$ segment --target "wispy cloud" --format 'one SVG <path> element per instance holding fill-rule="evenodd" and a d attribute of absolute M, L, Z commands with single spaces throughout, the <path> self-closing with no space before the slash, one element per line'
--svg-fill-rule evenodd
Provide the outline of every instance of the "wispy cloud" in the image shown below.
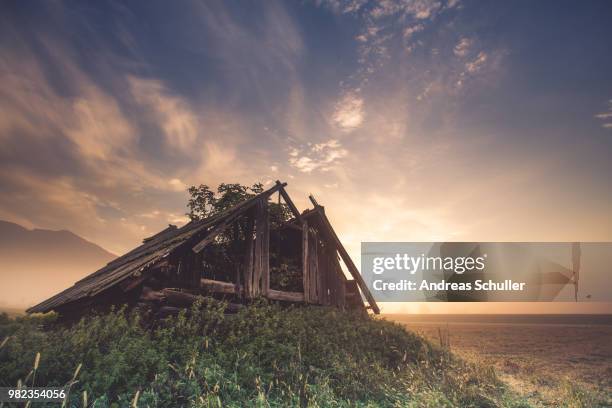
<path fill-rule="evenodd" d="M 607 111 L 596 114 L 594 117 L 602 121 L 601 126 L 606 129 L 612 129 L 612 100 L 611 98 L 608 102 L 608 107 Z"/>
<path fill-rule="evenodd" d="M 328 171 L 338 164 L 339 161 L 348 155 L 348 151 L 342 147 L 342 145 L 337 139 L 331 139 L 324 142 L 309 145 L 304 148 L 292 148 L 289 153 L 289 164 L 301 172 L 306 173 L 310 173 L 315 170 Z"/>
<path fill-rule="evenodd" d="M 459 57 L 464 57 L 468 55 L 473 44 L 473 40 L 465 37 L 460 39 L 460 40 L 455 46 L 453 50 L 454 54 Z"/>
<path fill-rule="evenodd" d="M 348 92 L 336 103 L 335 110 L 332 116 L 332 121 L 334 125 L 343 131 L 348 133 L 360 127 L 364 120 L 364 99 L 358 94 L 354 92 Z"/>
<path fill-rule="evenodd" d="M 198 137 L 198 131 L 201 127 L 195 115 L 191 110 L 189 104 L 178 96 L 172 95 L 160 80 L 152 79 L 144 79 L 131 76 L 127 78 L 131 92 L 136 101 L 148 109 L 152 118 L 163 131 L 166 142 L 170 147 L 179 149 L 185 152 L 189 152 L 193 149 Z"/>

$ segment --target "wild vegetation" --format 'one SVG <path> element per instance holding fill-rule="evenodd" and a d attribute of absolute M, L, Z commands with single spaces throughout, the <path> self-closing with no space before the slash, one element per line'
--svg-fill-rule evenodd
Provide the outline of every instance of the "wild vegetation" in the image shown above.
<path fill-rule="evenodd" d="M 17 317 L 13 320 L 2 314 L 0 321 L 0 386 L 23 384 L 41 386 L 70 386 L 67 406 L 120 407 L 126 406 L 155 407 L 178 406 L 213 407 L 272 406 L 344 407 L 353 406 L 384 407 L 398 406 L 407 407 L 518 407 L 527 405 L 515 398 L 497 378 L 493 370 L 468 364 L 396 324 L 359 314 L 319 307 L 282 308 L 262 301 L 233 315 L 223 314 L 224 303 L 203 297 L 192 309 L 147 328 L 138 311 L 117 310 L 107 314 L 88 316 L 70 327 L 54 323 L 54 316 Z"/>
<path fill-rule="evenodd" d="M 63 406 L 78 407 L 355 407 L 525 407 L 530 405 L 509 390 L 491 367 L 467 363 L 450 353 L 447 341 L 436 345 L 396 324 L 358 312 L 349 312 L 334 308 L 298 305 L 282 307 L 260 299 L 232 314 L 225 314 L 226 302 L 200 296 L 191 308 L 161 320 L 152 318 L 145 309 L 123 307 L 104 313 L 91 313 L 75 323 L 60 322 L 54 314 L 11 318 L 0 313 L 0 386 L 58 386 L 69 390 Z M 190 188 L 189 215 L 193 221 L 213 216 L 261 192 L 261 183 L 248 187 L 236 184 L 221 184 L 215 193 L 204 185 Z M 228 229 L 208 248 L 211 272 L 215 275 L 236 269 L 237 255 L 244 252 L 239 246 L 248 230 L 241 220 Z M 300 268 L 284 258 L 272 255 L 270 261 L 282 288 L 299 286 Z M 280 203 L 270 205 L 270 222 L 279 225 L 291 217 L 288 208 Z M 572 403 L 583 397 L 574 393 L 567 401 Z"/>
<path fill-rule="evenodd" d="M 271 200 L 268 205 L 271 233 L 270 239 L 271 250 L 269 254 L 271 287 L 278 290 L 297 291 L 302 291 L 301 267 L 288 249 L 296 246 L 287 235 L 278 233 L 280 226 L 291 218 L 292 214 L 287 204 Z M 186 215 L 193 221 L 202 220 L 226 211 L 264 191 L 263 183 L 256 183 L 251 186 L 242 185 L 237 183 L 220 183 L 215 190 L 206 185 L 192 186 L 188 188 L 189 198 L 187 205 L 188 211 Z M 207 261 L 204 266 L 204 274 L 210 278 L 227 281 L 231 281 L 235 278 L 233 274 L 240 266 L 245 250 L 246 238 L 249 230 L 246 217 L 241 217 L 234 223 L 233 227 L 221 232 L 216 240 L 203 250 Z"/>

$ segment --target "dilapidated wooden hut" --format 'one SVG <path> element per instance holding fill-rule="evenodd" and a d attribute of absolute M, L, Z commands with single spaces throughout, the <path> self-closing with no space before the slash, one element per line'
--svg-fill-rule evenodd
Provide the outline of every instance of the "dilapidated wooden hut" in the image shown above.
<path fill-rule="evenodd" d="M 142 245 L 114 260 L 101 269 L 77 282 L 73 286 L 29 309 L 28 313 L 41 313 L 55 311 L 64 316 L 78 316 L 91 309 L 107 308 L 113 305 L 147 306 L 158 316 L 174 313 L 194 302 L 199 294 L 227 299 L 230 311 L 240 307 L 261 296 L 276 302 L 333 306 L 343 309 L 371 310 L 379 314 L 379 309 L 356 267 L 332 227 L 323 207 L 310 195 L 313 208 L 300 213 L 285 190 L 286 183 L 277 182 L 274 186 L 222 212 L 201 220 L 192 221 L 180 228 L 173 225 L 144 240 Z M 285 221 L 272 223 L 270 219 L 270 202 L 278 193 L 278 202 L 290 210 L 291 218 Z M 226 239 L 228 231 L 234 231 L 231 242 Z"/>

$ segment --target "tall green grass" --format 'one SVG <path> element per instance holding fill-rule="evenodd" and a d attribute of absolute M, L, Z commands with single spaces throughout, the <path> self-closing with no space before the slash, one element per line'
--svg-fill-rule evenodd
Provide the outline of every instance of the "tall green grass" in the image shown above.
<path fill-rule="evenodd" d="M 324 407 L 503 407 L 527 406 L 513 397 L 491 369 L 474 366 L 454 358 L 452 354 L 407 331 L 400 325 L 357 314 L 319 307 L 282 308 L 261 302 L 234 315 L 225 315 L 223 303 L 203 298 L 191 311 L 161 322 L 154 328 L 146 328 L 138 313 L 119 310 L 103 315 L 90 316 L 69 327 L 57 324 L 52 316 L 0 318 L 0 386 L 13 386 L 27 378 L 39 352 L 36 386 L 71 386 L 66 405 L 104 407 L 161 407 L 178 406 L 201 407 L 278 407 L 295 406 Z"/>

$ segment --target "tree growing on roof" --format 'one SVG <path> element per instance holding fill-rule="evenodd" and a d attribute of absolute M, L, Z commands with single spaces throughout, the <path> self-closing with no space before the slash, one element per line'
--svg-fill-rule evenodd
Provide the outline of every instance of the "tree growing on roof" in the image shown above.
<path fill-rule="evenodd" d="M 217 214 L 229 209 L 263 192 L 263 183 L 258 182 L 250 186 L 242 185 L 238 183 L 221 183 L 214 192 L 208 185 L 202 184 L 198 186 L 192 186 L 187 189 L 190 196 L 187 205 L 189 211 L 185 214 L 193 221 L 201 220 Z M 288 221 L 291 217 L 291 211 L 288 205 L 284 203 L 276 203 L 272 202 L 269 204 L 270 220 L 273 226 Z"/>
<path fill-rule="evenodd" d="M 215 191 L 207 185 L 192 186 L 188 188 L 189 198 L 187 205 L 188 211 L 187 215 L 193 221 L 199 221 L 231 209 L 240 203 L 256 196 L 264 191 L 263 183 L 258 182 L 249 187 L 238 183 L 220 183 Z M 210 262 L 207 267 L 216 269 L 216 273 L 223 275 L 228 271 L 235 270 L 240 267 L 240 259 L 245 250 L 244 245 L 249 230 L 246 219 L 240 219 L 230 228 L 221 233 L 208 250 L 209 254 L 207 258 Z M 279 251 L 270 251 L 270 264 L 272 284 L 283 289 L 297 290 L 301 277 L 301 267 L 292 257 L 281 255 Z M 293 216 L 287 203 L 275 202 L 269 202 L 268 207 L 270 226 L 272 230 L 271 245 L 281 247 L 283 238 L 280 234 L 273 233 L 284 223 L 288 221 Z"/>

